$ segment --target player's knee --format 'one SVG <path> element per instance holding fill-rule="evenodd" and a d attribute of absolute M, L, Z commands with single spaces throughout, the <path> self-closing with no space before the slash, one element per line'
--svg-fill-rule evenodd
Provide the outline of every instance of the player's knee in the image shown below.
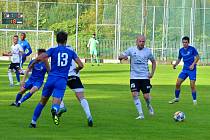
<path fill-rule="evenodd" d="M 176 82 L 176 86 L 178 89 L 181 85 L 181 83 L 180 82 Z"/>
<path fill-rule="evenodd" d="M 132 92 L 132 95 L 134 99 L 137 98 L 138 98 L 139 93 L 137 92 Z"/>

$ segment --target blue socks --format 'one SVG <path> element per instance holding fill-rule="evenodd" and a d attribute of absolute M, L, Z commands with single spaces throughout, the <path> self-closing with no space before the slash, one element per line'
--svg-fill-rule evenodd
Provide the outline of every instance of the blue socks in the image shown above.
<path fill-rule="evenodd" d="M 43 108 L 44 108 L 45 105 L 43 105 L 40 103 L 39 102 L 34 111 L 34 112 L 32 120 L 34 122 L 36 122 L 39 117 L 41 113 Z"/>
<path fill-rule="evenodd" d="M 32 96 L 32 93 L 28 92 L 20 101 L 22 103 L 28 99 Z"/>
<path fill-rule="evenodd" d="M 192 96 L 193 100 L 196 100 L 196 91 L 194 91 L 193 93 L 192 91 Z"/>
<path fill-rule="evenodd" d="M 60 108 L 60 105 L 58 104 L 54 104 L 51 106 L 53 107 L 51 108 L 56 110 L 56 112 L 57 114 Z"/>
<path fill-rule="evenodd" d="M 22 96 L 22 94 L 18 93 L 16 96 L 16 101 L 14 102 L 18 103 L 19 99 L 20 100 Z"/>
<path fill-rule="evenodd" d="M 16 78 L 19 83 L 20 81 L 20 76 L 19 72 L 16 72 Z"/>
<path fill-rule="evenodd" d="M 180 90 L 175 90 L 175 96 L 178 100 L 180 94 Z"/>

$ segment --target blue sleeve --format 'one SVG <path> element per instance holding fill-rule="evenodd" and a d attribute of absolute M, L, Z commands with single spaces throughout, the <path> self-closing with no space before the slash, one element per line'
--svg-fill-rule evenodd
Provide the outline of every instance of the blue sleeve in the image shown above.
<path fill-rule="evenodd" d="M 51 57 L 52 53 L 54 49 L 52 48 L 51 48 L 47 50 L 46 53 L 48 56 L 49 57 Z"/>
<path fill-rule="evenodd" d="M 32 53 L 32 50 L 30 45 L 27 41 L 26 48 L 28 51 L 29 52 L 25 55 L 28 56 Z"/>
<path fill-rule="evenodd" d="M 77 54 L 73 51 L 72 50 L 73 54 L 73 60 L 77 60 L 75 59 L 78 58 Z"/>
<path fill-rule="evenodd" d="M 197 49 L 195 47 L 193 50 L 193 54 L 194 56 L 198 56 L 199 55 Z"/>
<path fill-rule="evenodd" d="M 31 60 L 29 64 L 28 63 L 28 67 L 29 67 L 34 60 Z"/>
<path fill-rule="evenodd" d="M 179 50 L 178 60 L 179 58 L 181 60 L 182 59 L 181 50 Z"/>

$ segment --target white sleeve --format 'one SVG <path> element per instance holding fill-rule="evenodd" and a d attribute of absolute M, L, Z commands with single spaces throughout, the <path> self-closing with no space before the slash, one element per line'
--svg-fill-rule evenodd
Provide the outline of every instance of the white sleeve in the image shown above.
<path fill-rule="evenodd" d="M 122 55 L 126 56 L 130 56 L 131 54 L 131 47 L 129 48 L 122 53 Z"/>

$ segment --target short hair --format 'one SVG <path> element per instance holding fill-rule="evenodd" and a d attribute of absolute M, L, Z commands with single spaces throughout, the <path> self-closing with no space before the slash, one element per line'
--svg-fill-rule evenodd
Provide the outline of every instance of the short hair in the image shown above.
<path fill-rule="evenodd" d="M 190 40 L 188 36 L 184 36 L 182 39 L 182 41 L 185 40 L 187 40 L 189 44 L 189 39 Z"/>
<path fill-rule="evenodd" d="M 25 32 L 21 32 L 21 35 L 26 35 L 26 33 Z"/>
<path fill-rule="evenodd" d="M 37 50 L 39 54 L 40 53 L 46 52 L 46 49 L 39 49 Z"/>
<path fill-rule="evenodd" d="M 96 36 L 96 33 L 91 34 L 95 36 Z"/>
<path fill-rule="evenodd" d="M 14 35 L 13 37 L 17 37 L 18 39 L 18 35 Z"/>
<path fill-rule="evenodd" d="M 68 35 L 66 32 L 62 31 L 61 31 L 57 33 L 56 38 L 57 43 L 59 43 L 63 44 L 67 41 Z"/>

